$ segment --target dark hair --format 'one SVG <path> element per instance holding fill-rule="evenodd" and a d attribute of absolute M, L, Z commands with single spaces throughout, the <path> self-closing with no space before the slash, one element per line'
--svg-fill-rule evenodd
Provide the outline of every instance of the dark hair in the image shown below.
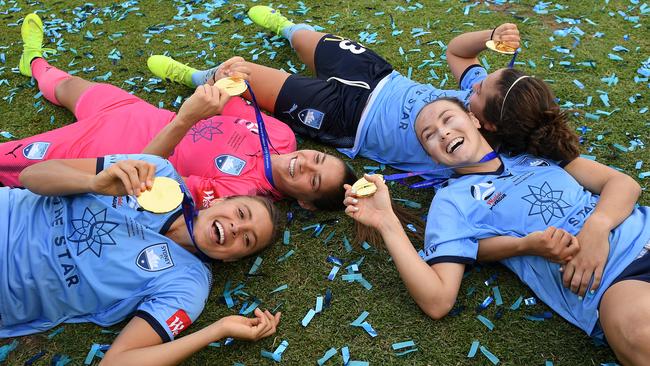
<path fill-rule="evenodd" d="M 423 242 L 424 240 L 425 224 L 422 218 L 414 210 L 406 208 L 396 203 L 391 199 L 391 208 L 400 222 L 406 234 L 418 242 Z M 380 233 L 373 228 L 362 224 L 355 220 L 355 242 L 359 244 L 365 241 L 379 248 L 381 243 L 383 243 L 383 239 Z M 410 224 L 416 230 L 414 232 L 406 226 Z"/>
<path fill-rule="evenodd" d="M 538 156 L 547 157 L 554 160 L 571 161 L 579 155 L 579 144 L 577 135 L 568 124 L 568 115 L 566 111 L 561 111 L 553 93 L 545 82 L 532 76 L 526 77 L 520 80 L 513 86 L 516 80 L 526 74 L 514 69 L 504 69 L 501 78 L 497 82 L 497 90 L 493 97 L 487 100 L 483 114 L 484 118 L 495 125 L 496 131 L 482 131 L 490 143 L 500 145 L 501 149 L 514 154 L 527 153 Z M 504 102 L 506 94 L 508 99 Z"/>
<path fill-rule="evenodd" d="M 335 157 L 344 166 L 344 170 L 342 182 L 333 189 L 329 191 L 323 191 L 320 197 L 311 202 L 317 209 L 331 211 L 341 210 L 345 208 L 343 201 L 345 197 L 345 190 L 342 186 L 345 184 L 353 185 L 358 179 L 357 176 L 353 169 L 340 159 Z"/>

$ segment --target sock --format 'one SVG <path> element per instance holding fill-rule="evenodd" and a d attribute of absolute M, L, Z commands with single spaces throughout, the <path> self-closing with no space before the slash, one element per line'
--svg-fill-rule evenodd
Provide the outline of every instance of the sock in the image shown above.
<path fill-rule="evenodd" d="M 52 66 L 43 58 L 36 58 L 31 63 L 32 76 L 37 80 L 39 89 L 45 98 L 52 103 L 56 105 L 61 106 L 55 95 L 56 86 L 63 80 L 71 77 L 71 75 Z"/>
<path fill-rule="evenodd" d="M 218 66 L 210 69 L 204 70 L 198 70 L 192 74 L 191 78 L 194 85 L 196 87 L 207 83 L 207 81 L 212 79 L 218 68 Z"/>
<path fill-rule="evenodd" d="M 281 32 L 284 37 L 289 41 L 293 49 L 292 41 L 292 38 L 295 32 L 299 30 L 306 30 L 315 31 L 315 28 L 310 25 L 301 23 L 302 24 L 295 24 L 291 26 L 285 27 Z"/>

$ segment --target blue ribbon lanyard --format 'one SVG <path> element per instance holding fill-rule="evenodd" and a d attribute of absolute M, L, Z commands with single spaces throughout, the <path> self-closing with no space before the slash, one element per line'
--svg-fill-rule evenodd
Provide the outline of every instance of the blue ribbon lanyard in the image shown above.
<path fill-rule="evenodd" d="M 198 216 L 198 212 L 195 207 L 194 202 L 189 193 L 185 189 L 181 184 L 181 189 L 183 193 L 182 210 L 187 229 L 191 239 L 193 245 L 197 251 L 196 255 L 204 262 L 214 262 L 215 260 L 203 252 L 196 243 L 193 233 L 193 225 L 194 219 Z"/>
<path fill-rule="evenodd" d="M 519 52 L 520 51 L 516 50 L 515 51 L 512 57 L 512 58 L 507 67 L 507 68 L 511 68 L 510 69 L 514 67 L 514 64 Z"/>
<path fill-rule="evenodd" d="M 270 153 L 269 148 L 270 141 L 267 133 L 261 111 L 259 107 L 252 89 L 248 81 L 245 80 L 249 92 L 251 96 L 251 101 L 254 108 L 259 130 L 259 136 L 263 155 L 263 159 L 265 172 L 267 179 L 274 188 L 275 186 L 272 174 L 272 170 Z"/>
<path fill-rule="evenodd" d="M 490 161 L 495 159 L 499 156 L 495 151 L 491 151 L 480 159 L 477 163 L 471 163 L 441 168 L 436 169 L 404 173 L 400 173 L 384 176 L 384 181 L 390 181 L 403 180 L 418 175 L 431 174 L 451 170 L 462 167 L 470 166 Z M 418 189 L 431 187 L 447 180 L 447 178 L 433 178 L 409 185 L 408 188 Z"/>

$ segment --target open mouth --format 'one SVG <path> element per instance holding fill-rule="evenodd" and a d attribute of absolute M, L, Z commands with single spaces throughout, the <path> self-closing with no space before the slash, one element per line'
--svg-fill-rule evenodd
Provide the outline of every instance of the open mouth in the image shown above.
<path fill-rule="evenodd" d="M 454 139 L 447 145 L 446 150 L 447 153 L 454 153 L 457 149 L 461 147 L 464 142 L 464 138 L 460 137 L 458 137 Z"/>
<path fill-rule="evenodd" d="M 295 166 L 297 161 L 297 157 L 295 157 L 291 159 L 289 166 L 289 173 L 292 178 L 295 176 Z"/>
<path fill-rule="evenodd" d="M 224 228 L 222 224 L 215 220 L 213 224 L 215 236 L 217 244 L 223 245 L 225 241 L 225 232 Z"/>

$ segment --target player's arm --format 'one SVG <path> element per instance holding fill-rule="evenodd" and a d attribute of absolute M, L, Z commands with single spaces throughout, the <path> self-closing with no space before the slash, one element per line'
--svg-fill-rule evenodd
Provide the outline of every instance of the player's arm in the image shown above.
<path fill-rule="evenodd" d="M 144 148 L 143 153 L 148 154 L 157 155 L 165 158 L 169 157 L 177 145 L 194 124 L 204 119 L 220 114 L 231 96 L 222 91 L 216 86 L 206 85 L 198 86 L 193 95 L 188 98 L 182 105 L 175 118 L 160 131 L 148 145 Z"/>
<path fill-rule="evenodd" d="M 483 262 L 496 261 L 512 257 L 527 255 L 540 256 L 557 263 L 565 263 L 573 258 L 573 257 L 580 249 L 578 241 L 574 236 L 564 230 L 549 226 L 546 230 L 533 232 L 524 237 L 502 236 L 498 236 L 479 240 L 478 260 Z"/>
<path fill-rule="evenodd" d="M 231 316 L 223 318 L 198 331 L 164 344 L 161 338 L 147 321 L 139 317 L 132 318 L 113 343 L 99 365 L 112 365 L 127 366 L 131 365 L 144 366 L 150 365 L 154 366 L 177 365 L 185 359 L 211 343 L 227 337 L 232 337 L 237 339 L 255 341 L 274 334 L 280 319 L 280 312 L 274 316 L 268 311 L 262 312 L 259 308 L 255 310 L 255 318 L 248 318 L 241 316 Z"/>
<path fill-rule="evenodd" d="M 518 48 L 520 40 L 519 33 L 516 24 L 504 23 L 493 29 L 464 33 L 452 39 L 449 44 L 446 52 L 447 62 L 455 78 L 460 82 L 460 78 L 465 70 L 472 65 L 479 64 L 478 55 L 486 49 L 485 43 L 491 38 L 496 41 L 508 42 L 508 45 L 514 48 Z"/>
<path fill-rule="evenodd" d="M 49 196 L 59 196 L 86 193 L 95 193 L 107 195 L 119 195 L 132 194 L 136 195 L 152 186 L 156 170 L 155 165 L 144 161 L 136 160 L 123 160 L 116 163 L 96 174 L 98 159 L 56 159 L 38 163 L 24 169 L 21 173 L 19 178 L 21 183 L 24 187 L 37 194 Z"/>
<path fill-rule="evenodd" d="M 371 197 L 357 197 L 349 185 L 346 185 L 346 198 L 344 202 L 346 206 L 346 214 L 362 224 L 374 228 L 379 231 L 403 281 L 412 297 L 423 311 L 433 319 L 439 319 L 445 316 L 453 307 L 461 282 L 465 265 L 457 263 L 439 263 L 430 266 L 420 257 L 408 238 L 397 217 L 392 210 L 388 189 L 381 179 L 376 176 L 365 176 L 367 180 L 377 185 L 377 192 Z"/>
<path fill-rule="evenodd" d="M 601 196 L 591 214 L 584 223 L 577 237 L 582 249 L 565 267 L 563 278 L 564 285 L 582 296 L 589 290 L 595 290 L 599 285 L 609 253 L 609 235 L 612 230 L 623 222 L 631 213 L 641 193 L 641 188 L 635 180 L 627 175 L 594 161 L 582 158 L 576 158 L 563 168 L 586 189 Z"/>

